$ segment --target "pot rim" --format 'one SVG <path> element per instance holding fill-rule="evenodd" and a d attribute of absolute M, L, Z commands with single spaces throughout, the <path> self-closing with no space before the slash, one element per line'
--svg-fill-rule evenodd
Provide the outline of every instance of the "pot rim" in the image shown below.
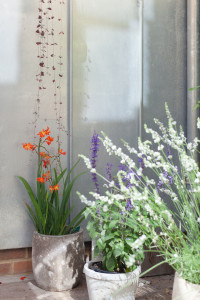
<path fill-rule="evenodd" d="M 189 281 L 185 279 L 181 276 L 179 275 L 177 271 L 175 273 L 174 281 L 175 279 L 175 278 L 180 279 L 184 281 L 185 281 L 185 283 L 189 285 L 194 287 L 195 289 L 195 287 L 198 288 L 196 287 L 200 288 L 200 284 L 196 284 Z"/>
<path fill-rule="evenodd" d="M 83 229 L 81 227 L 80 230 L 77 232 L 71 234 L 59 235 L 50 235 L 42 234 L 38 232 L 35 230 L 34 229 L 33 235 L 36 235 L 44 237 L 55 238 L 68 237 L 72 237 L 80 234 L 83 233 Z"/>
<path fill-rule="evenodd" d="M 98 279 L 106 281 L 125 281 L 133 279 L 138 279 L 141 272 L 141 266 L 139 265 L 133 272 L 123 273 L 114 274 L 104 273 L 95 272 L 94 270 L 90 269 L 90 265 L 96 261 L 89 261 L 84 265 L 84 269 L 83 271 L 85 274 L 87 276 L 98 280 Z"/>

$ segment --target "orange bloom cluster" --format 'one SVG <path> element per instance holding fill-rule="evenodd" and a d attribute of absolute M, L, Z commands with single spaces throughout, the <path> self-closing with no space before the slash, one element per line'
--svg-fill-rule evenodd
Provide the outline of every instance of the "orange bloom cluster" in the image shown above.
<path fill-rule="evenodd" d="M 46 142 L 49 146 L 51 143 L 54 139 L 53 137 L 48 136 L 46 140 Z"/>
<path fill-rule="evenodd" d="M 45 181 L 47 181 L 50 177 L 50 171 L 46 172 L 48 173 L 44 173 L 42 177 L 37 178 L 37 181 L 41 183 L 45 183 Z"/>
<path fill-rule="evenodd" d="M 26 150 L 30 150 L 34 151 L 36 147 L 36 145 L 33 145 L 29 143 L 25 143 L 24 145 L 23 143 L 23 148 Z"/>
<path fill-rule="evenodd" d="M 45 141 L 48 145 L 50 145 L 54 139 L 54 138 L 49 136 L 50 132 L 48 125 L 46 130 L 44 129 L 37 134 L 38 136 L 39 134 L 40 138 L 42 138 L 46 136 L 48 136 Z"/>
<path fill-rule="evenodd" d="M 45 144 L 50 145 L 54 140 L 54 138 L 50 136 L 50 132 L 48 125 L 46 129 L 44 129 L 37 134 L 38 135 L 40 136 L 40 139 L 45 138 L 42 142 L 41 146 L 43 143 L 47 143 Z M 50 158 L 52 157 L 45 152 L 41 152 L 39 153 L 42 159 L 43 167 L 44 168 L 48 168 L 48 165 L 50 165 Z M 46 171 L 42 176 L 37 178 L 37 181 L 41 183 L 44 183 L 48 181 L 50 177 L 50 171 Z M 30 143 L 24 143 L 23 146 L 24 149 L 33 151 L 39 146 L 33 145 Z M 55 191 L 59 191 L 59 187 L 61 187 L 57 184 L 53 186 L 49 185 L 49 188 L 52 194 Z M 60 155 L 66 155 L 66 152 L 63 151 L 63 149 L 59 149 L 61 150 L 58 150 L 58 154 L 56 157 Z"/>
<path fill-rule="evenodd" d="M 38 136 L 39 134 L 40 138 L 46 137 L 45 136 L 50 134 L 50 131 L 48 125 L 46 130 L 44 130 L 44 129 L 37 134 Z"/>
<path fill-rule="evenodd" d="M 50 160 L 51 156 L 46 154 L 45 152 L 40 152 L 40 155 L 43 159 L 44 157 L 43 163 L 43 167 L 47 168 L 48 167 L 46 166 L 50 164 Z"/>
<path fill-rule="evenodd" d="M 49 184 L 49 188 L 51 192 L 52 194 L 53 192 L 54 191 L 58 191 L 60 186 L 57 184 L 58 185 L 50 186 Z"/>

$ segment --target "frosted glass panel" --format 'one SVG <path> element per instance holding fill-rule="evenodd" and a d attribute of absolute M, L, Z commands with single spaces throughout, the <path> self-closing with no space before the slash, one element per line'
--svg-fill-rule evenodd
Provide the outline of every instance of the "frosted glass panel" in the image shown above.
<path fill-rule="evenodd" d="M 28 181 L 34 190 L 36 179 L 36 158 L 22 148 L 22 143 L 29 142 L 33 143 L 34 131 L 34 127 L 33 122 L 37 96 L 38 84 L 36 80 L 36 75 L 39 69 L 38 54 L 36 28 L 38 24 L 38 5 L 39 1 L 17 0 L 0 0 L 0 38 L 1 42 L 0 53 L 0 99 L 1 103 L 0 116 L 0 138 L 1 142 L 0 155 L 0 249 L 5 249 L 25 247 L 31 246 L 33 226 L 25 208 L 24 202 L 30 202 L 27 192 L 17 178 L 18 175 L 25 177 Z M 53 137 L 57 132 L 56 116 L 54 108 L 55 97 L 52 96 L 52 89 L 47 88 L 45 92 L 41 94 L 40 109 L 40 114 L 37 123 L 37 132 L 41 129 L 48 125 L 51 129 Z M 63 60 L 63 80 L 64 84 L 62 87 L 62 111 L 63 123 L 66 123 L 67 97 L 66 71 L 67 67 L 66 35 L 63 36 L 62 41 L 63 52 L 65 53 Z M 61 133 L 60 137 L 63 142 L 62 147 L 66 150 L 67 142 L 66 134 Z M 60 7 L 54 0 L 55 18 L 58 18 Z M 66 34 L 66 18 L 67 12 L 63 10 L 63 25 Z M 52 86 L 52 74 L 46 83 L 47 76 L 45 76 L 45 84 Z M 57 68 L 58 55 L 60 53 L 55 46 L 55 52 L 56 58 L 55 63 Z M 59 32 L 59 27 L 55 21 L 55 33 Z M 55 41 L 60 40 L 60 36 L 55 34 Z"/>
<path fill-rule="evenodd" d="M 170 111 L 176 119 L 178 124 L 182 125 L 186 134 L 187 104 L 187 0 L 178 0 L 174 1 L 168 0 L 144 0 L 143 23 L 143 118 L 144 122 L 149 124 L 149 126 L 153 127 L 153 118 L 158 118 L 163 121 L 167 122 L 165 115 L 164 103 L 168 102 Z"/>
<path fill-rule="evenodd" d="M 76 161 L 78 153 L 83 153 L 89 156 L 89 150 L 90 146 L 89 142 L 94 130 L 99 133 L 103 129 L 115 142 L 119 143 L 119 137 L 126 139 L 134 146 L 137 142 L 137 137 L 139 133 L 140 125 L 141 88 L 142 84 L 141 76 L 142 60 L 141 42 L 142 36 L 141 26 L 142 22 L 140 1 L 126 0 L 122 2 L 121 0 L 104 0 L 100 1 L 88 0 L 72 0 L 72 97 L 71 101 L 72 109 L 72 122 L 71 126 L 72 138 L 72 162 Z M 86 194 L 92 189 L 92 184 L 90 179 L 90 175 L 85 175 L 80 181 L 75 188 Z M 105 174 L 105 165 L 107 160 L 102 152 L 99 162 L 103 174 Z M 73 195 L 73 202 L 79 201 Z"/>

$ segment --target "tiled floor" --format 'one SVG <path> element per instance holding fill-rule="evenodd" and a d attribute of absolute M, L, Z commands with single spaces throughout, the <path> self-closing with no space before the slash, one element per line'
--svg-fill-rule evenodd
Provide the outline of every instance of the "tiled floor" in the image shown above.
<path fill-rule="evenodd" d="M 83 279 L 80 285 L 74 289 L 69 291 L 63 292 L 48 292 L 41 289 L 36 286 L 32 274 L 26 275 L 22 274 L 21 276 L 0 276 L 0 300 L 57 300 L 61 299 L 68 300 L 89 300 L 84 276 L 83 274 Z M 171 300 L 172 289 L 173 283 L 173 275 L 166 275 L 164 276 L 148 277 L 140 280 L 140 285 L 137 292 L 136 300 Z"/>

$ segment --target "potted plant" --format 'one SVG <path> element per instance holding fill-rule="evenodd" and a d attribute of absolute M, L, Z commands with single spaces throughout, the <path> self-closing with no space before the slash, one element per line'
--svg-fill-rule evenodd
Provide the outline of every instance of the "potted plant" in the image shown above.
<path fill-rule="evenodd" d="M 67 154 L 60 147 L 58 142 L 58 150 L 56 154 L 52 155 L 49 150 L 49 146 L 53 142 L 54 138 L 50 136 L 50 131 L 48 126 L 47 129 L 38 133 L 39 137 L 38 144 L 24 143 L 23 148 L 36 153 L 38 161 L 37 170 L 37 190 L 35 194 L 27 181 L 22 177 L 18 177 L 24 185 L 32 202 L 32 207 L 25 202 L 29 214 L 35 228 L 33 235 L 32 246 L 32 262 L 34 279 L 40 288 L 51 291 L 61 291 L 70 289 L 78 285 L 82 273 L 84 262 L 84 252 L 83 231 L 79 226 L 83 218 L 83 210 L 73 219 L 69 220 L 70 214 L 74 207 L 69 208 L 69 197 L 74 183 L 81 174 L 70 180 L 70 176 L 72 171 L 76 166 L 78 162 L 67 173 L 67 169 L 62 170 L 61 156 Z"/>
<path fill-rule="evenodd" d="M 89 296 L 90 300 L 110 299 L 122 286 L 127 285 L 125 291 L 123 289 L 122 296 L 118 295 L 116 299 L 135 299 L 139 275 L 141 271 L 141 263 L 144 259 L 144 245 L 149 245 L 149 240 L 145 234 L 146 228 L 137 222 L 138 214 L 130 201 L 129 192 L 129 188 L 130 182 L 128 178 L 125 178 L 123 171 L 119 171 L 116 177 L 112 181 L 110 177 L 107 179 L 100 175 L 96 170 L 96 161 L 99 144 L 98 134 L 94 133 L 91 149 L 92 151 L 90 159 L 80 154 L 92 174 L 92 179 L 95 184 L 95 192 L 89 192 L 95 200 L 87 200 L 85 196 L 77 192 L 82 202 L 86 204 L 86 209 L 84 213 L 86 219 L 90 214 L 90 218 L 87 227 L 92 240 L 96 240 L 96 245 L 94 251 L 94 256 L 102 255 L 102 261 L 92 261 L 85 264 L 84 271 L 86 278 Z M 106 184 L 106 190 L 104 195 L 100 195 L 99 185 L 97 182 L 97 175 L 102 177 Z M 122 193 L 122 185 L 124 189 Z"/>
<path fill-rule="evenodd" d="M 112 199 L 118 199 L 117 205 L 122 204 L 125 199 L 129 199 L 134 211 L 136 215 L 132 214 L 128 215 L 129 222 L 134 224 L 134 217 L 137 222 L 137 226 L 145 229 L 145 234 L 146 238 L 152 241 L 151 251 L 159 251 L 165 262 L 167 262 L 173 267 L 176 272 L 172 298 L 184 300 L 187 299 L 193 300 L 200 299 L 200 185 L 200 172 L 198 164 L 195 159 L 195 155 L 198 151 L 199 141 L 196 137 L 192 143 L 188 143 L 181 126 L 177 131 L 176 122 L 172 117 L 166 103 L 166 110 L 168 121 L 168 126 L 164 126 L 158 119 L 154 120 L 159 128 L 159 132 L 151 129 L 145 125 L 146 132 L 152 136 L 152 140 L 147 140 L 143 142 L 139 138 L 138 145 L 138 150 L 131 147 L 123 140 L 125 148 L 129 151 L 129 156 L 120 148 L 114 145 L 110 139 L 103 133 L 102 141 L 108 153 L 119 158 L 120 162 L 127 167 L 117 173 L 117 177 L 119 182 L 119 192 L 114 184 L 115 193 L 113 194 L 107 191 L 105 198 L 95 195 L 96 202 L 90 202 L 82 196 L 82 201 L 84 201 L 91 207 L 90 210 L 93 215 L 97 215 L 98 201 L 103 202 L 99 204 L 102 212 L 104 203 L 108 208 Z M 127 188 L 127 181 L 123 178 L 128 178 L 130 182 L 129 188 Z M 91 166 L 85 157 L 84 159 L 90 169 L 92 170 Z M 200 129 L 200 118 L 196 124 Z M 139 159 L 140 165 L 136 165 Z M 131 247 L 135 248 L 134 242 Z"/>

